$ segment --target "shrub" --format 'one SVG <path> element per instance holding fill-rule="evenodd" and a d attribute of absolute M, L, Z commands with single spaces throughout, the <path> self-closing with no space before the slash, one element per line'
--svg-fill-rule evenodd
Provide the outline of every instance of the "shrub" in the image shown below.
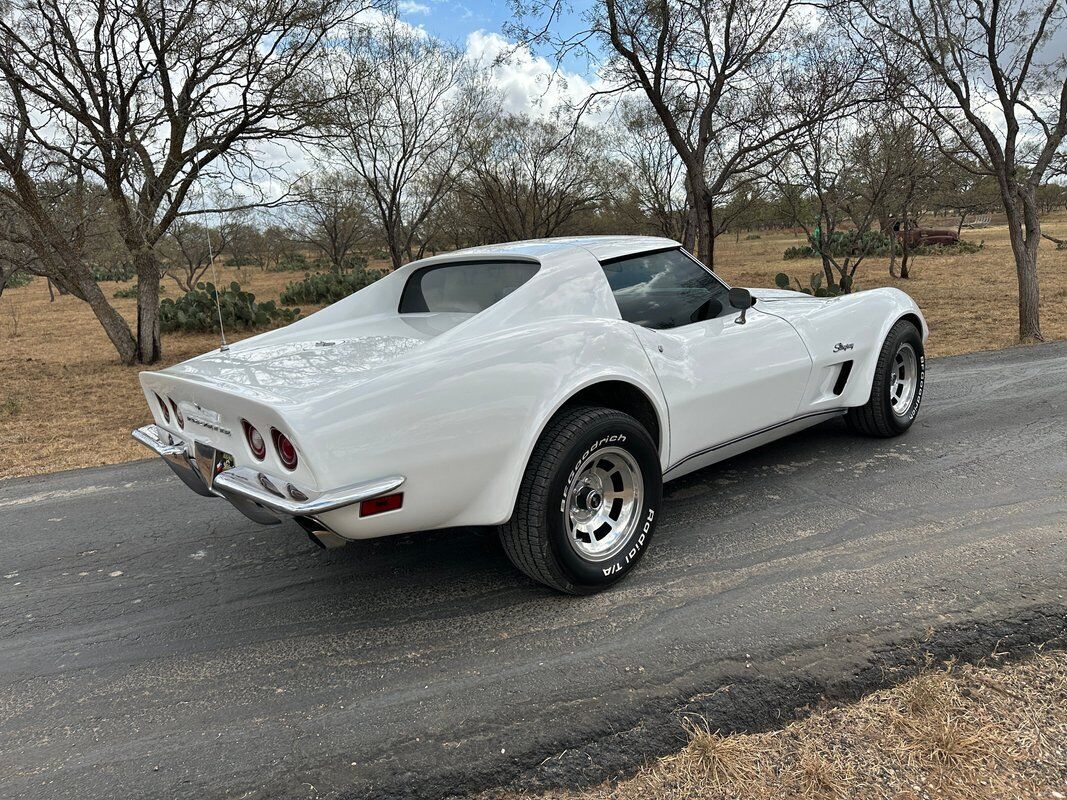
<path fill-rule="evenodd" d="M 367 258 L 357 255 L 351 255 L 353 256 L 348 256 L 343 260 L 342 267 L 342 271 L 359 271 L 366 270 L 369 262 Z"/>
<path fill-rule="evenodd" d="M 828 254 L 836 258 L 840 258 L 863 253 L 874 256 L 889 256 L 891 242 L 887 235 L 879 231 L 868 231 L 862 234 L 855 230 L 832 232 L 826 245 Z M 787 248 L 783 255 L 784 260 L 818 257 L 817 238 L 809 236 L 807 245 Z"/>
<path fill-rule="evenodd" d="M 216 307 L 216 289 L 213 283 L 197 283 L 196 289 L 175 300 L 165 299 L 160 304 L 160 324 L 162 332 L 217 332 L 219 328 L 219 311 Z M 224 325 L 227 330 L 247 330 L 275 324 L 292 322 L 299 317 L 299 309 L 287 309 L 278 307 L 274 301 L 256 302 L 254 295 L 242 290 L 238 282 L 232 282 L 229 288 L 217 293 Z"/>
<path fill-rule="evenodd" d="M 93 280 L 97 282 L 119 282 L 132 280 L 136 275 L 136 271 L 132 265 L 124 262 L 107 267 L 94 267 L 90 270 Z"/>
<path fill-rule="evenodd" d="M 34 274 L 22 271 L 17 271 L 7 276 L 3 286 L 6 288 L 19 288 L 28 285 L 33 280 Z"/>
<path fill-rule="evenodd" d="M 914 248 L 909 251 L 911 255 L 936 255 L 971 254 L 979 252 L 984 249 L 984 240 L 977 244 L 971 241 L 962 239 L 954 244 L 940 244 Z"/>
<path fill-rule="evenodd" d="M 869 231 L 861 235 L 855 230 L 833 232 L 828 243 L 828 254 L 836 258 L 840 258 L 863 253 L 871 256 L 888 257 L 891 253 L 891 241 L 888 235 L 879 231 Z M 962 239 L 955 244 L 947 245 L 931 245 L 923 247 L 912 247 L 909 251 L 911 255 L 935 255 L 968 254 L 979 252 L 984 246 L 984 241 L 978 244 Z M 816 240 L 810 236 L 807 245 L 789 248 L 784 251 L 783 260 L 818 257 L 819 253 L 815 246 Z M 902 244 L 898 241 L 895 246 L 898 256 L 902 253 Z"/>
<path fill-rule="evenodd" d="M 322 305 L 333 303 L 369 285 L 381 277 L 381 271 L 360 269 L 347 273 L 326 272 L 314 274 L 306 273 L 303 280 L 289 283 L 280 295 L 280 302 L 285 305 L 311 304 Z"/>
<path fill-rule="evenodd" d="M 818 297 L 832 297 L 846 293 L 853 288 L 853 279 L 849 276 L 842 276 L 839 284 L 831 283 L 823 288 L 823 274 L 819 272 L 812 273 L 808 280 L 807 286 L 803 284 L 796 278 L 791 278 L 785 273 L 779 272 L 775 277 L 775 285 L 782 290 L 791 288 L 791 281 L 796 284 L 795 291 Z"/>
<path fill-rule="evenodd" d="M 266 271 L 275 272 L 305 271 L 309 269 L 309 263 L 306 257 L 300 253 L 293 253 L 282 256 L 277 263 L 268 267 Z"/>
<path fill-rule="evenodd" d="M 758 234 L 750 234 L 746 235 L 745 240 L 750 241 L 760 240 L 762 235 Z"/>
<path fill-rule="evenodd" d="M 783 260 L 791 260 L 816 257 L 817 254 L 813 248 L 809 246 L 796 246 L 785 249 L 783 256 Z"/>

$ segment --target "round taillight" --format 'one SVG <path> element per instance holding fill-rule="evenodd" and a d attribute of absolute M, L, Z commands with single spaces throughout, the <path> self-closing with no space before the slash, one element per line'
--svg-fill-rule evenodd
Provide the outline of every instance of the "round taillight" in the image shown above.
<path fill-rule="evenodd" d="M 248 445 L 256 459 L 263 460 L 266 453 L 266 446 L 263 438 L 259 431 L 246 420 L 242 420 L 242 424 Z"/>
<path fill-rule="evenodd" d="M 173 399 L 169 398 L 170 404 L 172 408 L 177 422 L 180 428 L 184 429 L 185 425 L 184 418 L 177 405 Z"/>
<path fill-rule="evenodd" d="M 158 393 L 154 393 L 155 395 L 163 415 L 164 421 L 169 423 L 171 418 L 170 411 L 167 404 L 164 400 Z"/>
<path fill-rule="evenodd" d="M 295 470 L 298 462 L 298 456 L 294 446 L 290 440 L 283 434 L 276 429 L 272 429 L 272 435 L 277 452 L 282 463 L 285 468 L 291 470 Z"/>

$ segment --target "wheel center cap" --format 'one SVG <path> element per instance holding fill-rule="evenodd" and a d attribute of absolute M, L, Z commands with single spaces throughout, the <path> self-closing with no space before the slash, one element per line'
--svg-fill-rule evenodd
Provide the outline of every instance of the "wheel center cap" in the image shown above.
<path fill-rule="evenodd" d="M 600 508 L 603 502 L 603 496 L 599 491 L 590 487 L 583 487 L 577 494 L 578 505 L 580 509 L 588 511 L 595 511 Z"/>

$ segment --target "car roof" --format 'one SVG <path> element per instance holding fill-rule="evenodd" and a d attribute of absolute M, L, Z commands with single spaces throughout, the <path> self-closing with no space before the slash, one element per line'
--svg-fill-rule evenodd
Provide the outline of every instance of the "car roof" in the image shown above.
<path fill-rule="evenodd" d="M 524 256 L 538 259 L 550 253 L 555 253 L 570 249 L 584 249 L 601 261 L 622 257 L 652 250 L 672 248 L 682 246 L 678 242 L 664 237 L 624 235 L 608 235 L 604 236 L 578 236 L 535 239 L 472 247 L 450 253 L 450 257 L 466 254 L 513 256 Z"/>

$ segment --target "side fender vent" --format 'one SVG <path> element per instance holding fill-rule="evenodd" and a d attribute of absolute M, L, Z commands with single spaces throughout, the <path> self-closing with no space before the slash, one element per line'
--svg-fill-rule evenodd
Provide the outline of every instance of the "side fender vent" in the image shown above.
<path fill-rule="evenodd" d="M 842 363 L 841 368 L 833 389 L 833 394 L 837 396 L 841 395 L 845 387 L 851 372 L 854 363 L 851 359 Z"/>

